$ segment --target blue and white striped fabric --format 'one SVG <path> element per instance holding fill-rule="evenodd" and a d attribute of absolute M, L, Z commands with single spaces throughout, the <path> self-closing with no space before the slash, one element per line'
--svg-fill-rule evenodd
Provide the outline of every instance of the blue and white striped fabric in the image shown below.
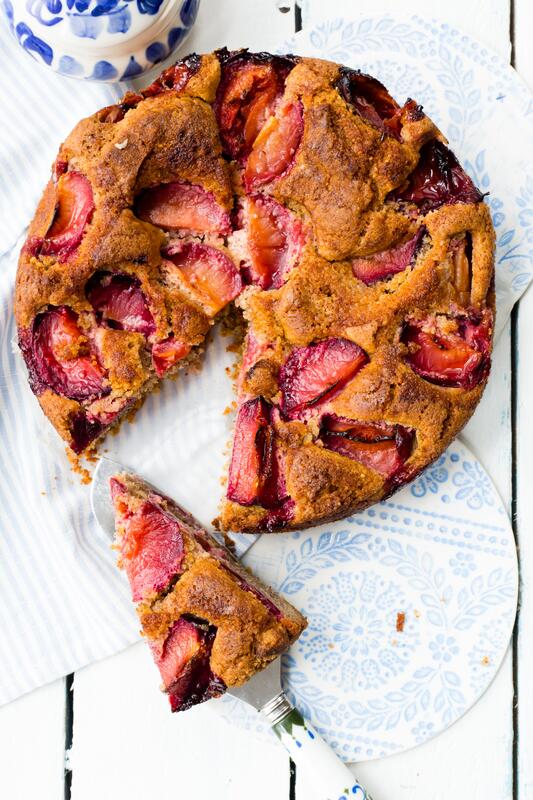
<path fill-rule="evenodd" d="M 65 469 L 65 457 L 59 444 L 44 448 L 40 434 L 45 423 L 27 386 L 25 372 L 13 345 L 16 337 L 12 313 L 14 280 L 19 247 L 61 141 L 78 119 L 115 100 L 122 92 L 121 88 L 70 81 L 33 62 L 13 41 L 5 23 L 0 23 L 0 43 L 2 124 L 0 130 L 0 353 L 1 363 L 0 386 L 0 696 L 0 705 L 77 667 L 120 650 L 138 636 L 126 586 L 115 574 L 114 556 L 105 542 L 96 539 L 88 502 L 88 492 Z"/>
<path fill-rule="evenodd" d="M 0 21 L 0 62 L 2 66 L 0 148 L 0 513 L 0 705 L 87 664 L 116 653 L 138 639 L 138 627 L 125 578 L 116 568 L 114 555 L 91 514 L 88 489 L 70 469 L 62 442 L 44 417 L 28 385 L 25 368 L 16 344 L 16 331 L 13 318 L 13 291 L 19 250 L 61 141 L 79 119 L 116 100 L 126 89 L 63 79 L 29 59 L 18 47 Z M 230 436 L 231 420 L 221 412 L 232 401 L 232 390 L 223 368 L 231 363 L 224 341 L 212 342 L 201 374 L 181 383 L 168 382 L 157 395 L 151 396 L 132 426 L 123 426 L 119 436 L 106 443 L 107 452 L 118 461 L 128 465 L 183 504 L 207 524 L 215 516 L 221 491 L 219 479 L 223 469 L 223 449 Z M 242 554 L 256 537 L 236 536 L 237 553 Z"/>

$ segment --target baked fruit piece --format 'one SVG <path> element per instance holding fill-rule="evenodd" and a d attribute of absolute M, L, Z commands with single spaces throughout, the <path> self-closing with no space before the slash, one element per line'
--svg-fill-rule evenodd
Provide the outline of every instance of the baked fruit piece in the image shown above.
<path fill-rule="evenodd" d="M 228 687 L 241 685 L 287 649 L 295 641 L 306 626 L 306 620 L 297 610 L 252 575 L 187 512 L 137 477 L 127 474 L 118 474 L 109 481 L 115 510 L 116 528 L 115 546 L 119 555 L 118 564 L 127 574 L 142 629 L 162 678 L 162 690 L 167 693 L 172 711 L 179 711 L 224 693 Z"/>
<path fill-rule="evenodd" d="M 237 390 L 238 407 L 226 496 L 217 523 L 220 528 L 250 531 L 298 528 L 345 516 L 390 495 L 441 454 L 467 421 L 479 401 L 489 374 L 494 315 L 493 264 L 494 233 L 487 205 L 433 123 L 413 99 L 400 106 L 377 80 L 356 70 L 314 59 L 222 50 L 214 54 L 188 57 L 164 72 L 150 87 L 80 122 L 62 146 L 21 255 L 17 279 L 16 318 L 32 387 L 56 429 L 77 453 L 87 449 L 161 380 L 197 358 L 210 326 L 234 304 L 242 310 L 247 326 Z"/>

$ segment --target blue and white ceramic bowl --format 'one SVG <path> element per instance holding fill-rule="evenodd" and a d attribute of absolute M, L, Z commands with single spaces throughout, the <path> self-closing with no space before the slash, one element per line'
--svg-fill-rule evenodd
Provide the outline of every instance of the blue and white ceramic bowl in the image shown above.
<path fill-rule="evenodd" d="M 20 45 L 31 57 L 64 75 L 81 79 L 109 82 L 128 80 L 141 74 L 165 58 L 183 42 L 195 22 L 200 0 L 0 0 L 12 31 Z"/>

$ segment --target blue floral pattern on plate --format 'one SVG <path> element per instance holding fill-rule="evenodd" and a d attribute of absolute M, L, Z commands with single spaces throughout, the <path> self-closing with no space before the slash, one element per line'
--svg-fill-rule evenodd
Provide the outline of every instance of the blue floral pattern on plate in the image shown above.
<path fill-rule="evenodd" d="M 516 552 L 510 522 L 488 474 L 465 446 L 457 442 L 413 484 L 391 498 L 348 519 L 313 530 L 275 537 L 271 562 L 255 561 L 253 548 L 245 560 L 307 616 L 310 624 L 282 661 L 282 678 L 289 697 L 347 761 L 376 758 L 412 747 L 438 734 L 466 712 L 484 691 L 496 673 L 508 645 L 516 610 L 518 575 Z M 265 725 L 236 700 L 228 697 L 218 704 L 225 716 L 255 732 L 265 734 Z"/>

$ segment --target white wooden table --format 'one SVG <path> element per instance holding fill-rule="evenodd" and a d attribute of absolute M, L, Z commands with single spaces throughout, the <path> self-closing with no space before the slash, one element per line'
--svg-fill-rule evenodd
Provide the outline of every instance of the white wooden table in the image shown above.
<path fill-rule="evenodd" d="M 230 726 L 204 705 L 182 715 L 171 715 L 154 690 L 151 658 L 143 645 L 136 645 L 123 653 L 34 692 L 0 710 L 0 797 L 12 800 L 138 800 L 157 797 L 208 800 L 312 800 L 301 775 L 295 775 L 281 745 L 262 743 L 238 728 Z M 533 294 L 531 290 L 523 299 L 497 344 L 491 381 L 482 403 L 483 414 L 477 413 L 465 432 L 465 439 L 490 472 L 513 515 L 522 568 L 521 609 L 513 642 L 496 680 L 476 706 L 447 732 L 417 749 L 385 760 L 357 765 L 357 775 L 377 800 L 487 800 L 533 800 L 533 538 L 528 529 L 528 514 L 533 515 L 533 411 Z M 401 0 L 402 11 L 443 18 L 491 46 L 514 65 L 533 89 L 533 0 L 424 0 Z M 220 46 L 271 49 L 293 33 L 302 19 L 291 0 L 202 0 L 198 22 L 187 47 L 202 53 Z M 399 11 L 399 0 L 353 0 L 348 5 L 353 13 Z M 505 409 L 506 425 L 492 428 L 489 443 L 485 420 Z M 321 0 L 326 14 L 336 15 L 336 0 Z M 269 547 L 265 537 L 256 547 Z"/>

